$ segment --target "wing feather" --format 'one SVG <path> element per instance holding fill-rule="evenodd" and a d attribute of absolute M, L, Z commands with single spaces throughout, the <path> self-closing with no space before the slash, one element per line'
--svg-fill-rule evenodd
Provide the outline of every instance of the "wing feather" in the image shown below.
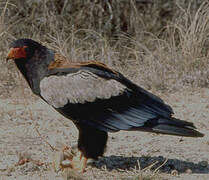
<path fill-rule="evenodd" d="M 97 99 L 108 99 L 112 97 L 112 96 L 116 96 L 122 94 L 126 88 L 126 86 L 117 81 L 113 79 L 105 79 L 89 71 L 85 70 L 80 70 L 80 71 L 60 76 L 52 75 L 41 80 L 40 84 L 41 96 L 50 104 L 56 108 L 62 107 L 68 103 L 79 103 L 83 104 L 86 102 L 93 102 Z"/>

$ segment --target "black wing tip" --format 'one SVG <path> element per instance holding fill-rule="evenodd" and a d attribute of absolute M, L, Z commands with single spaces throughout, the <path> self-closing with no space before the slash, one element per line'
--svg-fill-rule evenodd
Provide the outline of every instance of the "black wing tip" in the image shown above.
<path fill-rule="evenodd" d="M 192 128 L 185 127 L 181 127 L 166 125 L 167 124 L 162 124 L 157 126 L 153 128 L 152 128 L 154 132 L 159 133 L 171 135 L 173 135 L 187 137 L 203 137 L 204 135 L 204 134 Z"/>
<path fill-rule="evenodd" d="M 184 130 L 186 132 L 185 135 L 182 136 L 189 137 L 204 137 L 204 134 L 194 129 L 196 129 L 195 125 L 194 128 L 189 128 L 185 127 Z"/>
<path fill-rule="evenodd" d="M 144 127 L 146 127 L 150 129 L 151 131 L 152 132 L 164 134 L 179 136 L 190 137 L 203 137 L 204 135 L 204 134 L 196 130 L 196 128 L 192 122 L 189 122 L 174 118 L 169 118 L 171 119 L 159 117 L 161 118 L 159 118 L 153 119 L 146 123 Z"/>
<path fill-rule="evenodd" d="M 204 134 L 200 132 L 196 131 L 195 137 L 204 137 Z"/>

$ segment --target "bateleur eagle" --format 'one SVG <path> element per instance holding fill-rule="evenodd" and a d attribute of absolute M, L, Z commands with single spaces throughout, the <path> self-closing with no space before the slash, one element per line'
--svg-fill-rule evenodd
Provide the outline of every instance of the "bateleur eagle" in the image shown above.
<path fill-rule="evenodd" d="M 116 132 L 122 130 L 132 130 L 153 132 L 180 136 L 195 137 L 202 137 L 203 134 L 195 130 L 193 123 L 177 119 L 173 117 L 173 110 L 169 105 L 165 104 L 163 100 L 140 87 L 129 80 L 120 73 L 99 62 L 94 61 L 82 62 L 70 62 L 64 57 L 50 49 L 30 39 L 18 39 L 11 44 L 11 48 L 9 53 L 7 59 L 13 59 L 16 65 L 28 83 L 33 93 L 37 95 L 63 115 L 73 121 L 79 131 L 78 144 L 78 149 L 80 153 L 81 170 L 85 169 L 87 159 L 90 158 L 96 159 L 103 155 L 108 137 L 108 132 Z"/>

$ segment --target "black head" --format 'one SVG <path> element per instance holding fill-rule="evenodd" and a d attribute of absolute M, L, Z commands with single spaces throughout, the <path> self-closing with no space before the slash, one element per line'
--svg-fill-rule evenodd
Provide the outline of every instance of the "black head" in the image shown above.
<path fill-rule="evenodd" d="M 48 66 L 49 62 L 53 60 L 53 57 L 49 58 L 46 57 L 50 57 L 50 54 L 46 47 L 43 46 L 37 42 L 30 39 L 18 39 L 11 43 L 9 53 L 7 57 L 7 61 L 9 59 L 15 60 L 14 61 L 17 67 L 23 75 L 34 93 L 39 94 L 40 91 L 39 86 L 39 82 L 46 73 L 48 70 Z"/>
<path fill-rule="evenodd" d="M 39 43 L 33 40 L 29 39 L 19 39 L 14 41 L 13 41 L 10 46 L 10 50 L 8 56 L 7 55 L 7 60 L 10 59 L 15 59 L 13 60 L 22 59 L 27 59 L 33 56 L 33 55 L 35 51 L 35 50 L 43 48 L 43 46 Z"/>
<path fill-rule="evenodd" d="M 37 42 L 31 39 L 25 39 L 27 38 L 23 39 L 19 39 L 14 41 L 10 44 L 10 48 L 16 48 L 26 46 L 31 47 L 35 47 L 33 48 L 38 47 L 42 45 Z"/>

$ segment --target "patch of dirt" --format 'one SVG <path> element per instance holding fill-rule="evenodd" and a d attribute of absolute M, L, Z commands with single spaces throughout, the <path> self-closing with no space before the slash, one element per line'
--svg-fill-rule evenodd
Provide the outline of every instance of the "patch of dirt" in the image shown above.
<path fill-rule="evenodd" d="M 150 177 L 156 179 L 172 179 L 209 180 L 209 97 L 209 89 L 201 89 L 190 92 L 180 92 L 168 95 L 162 93 L 161 97 L 174 108 L 175 117 L 193 122 L 201 132 L 206 135 L 202 138 L 188 138 L 154 134 L 142 132 L 127 132 L 109 133 L 109 139 L 106 154 L 99 161 L 90 163 L 86 172 L 82 175 L 83 179 L 125 179 L 133 179 L 139 177 Z M 0 180 L 10 180 L 19 179 L 32 180 L 39 179 L 50 180 L 52 179 L 59 180 L 63 179 L 62 174 L 53 172 L 51 165 L 53 153 L 51 149 L 43 140 L 44 139 L 52 145 L 60 148 L 64 145 L 72 146 L 76 144 L 78 132 L 72 122 L 63 117 L 41 100 L 35 97 L 31 98 L 31 92 L 25 91 L 30 94 L 26 94 L 23 98 L 21 92 L 13 92 L 10 98 L 5 98 L 1 97 L 0 102 Z M 20 154 L 28 157 L 34 160 L 19 166 L 15 165 L 20 158 Z M 40 131 L 41 137 L 37 134 L 36 128 Z M 43 164 L 34 163 L 38 161 L 45 163 Z M 140 172 L 139 168 L 144 169 Z"/>

